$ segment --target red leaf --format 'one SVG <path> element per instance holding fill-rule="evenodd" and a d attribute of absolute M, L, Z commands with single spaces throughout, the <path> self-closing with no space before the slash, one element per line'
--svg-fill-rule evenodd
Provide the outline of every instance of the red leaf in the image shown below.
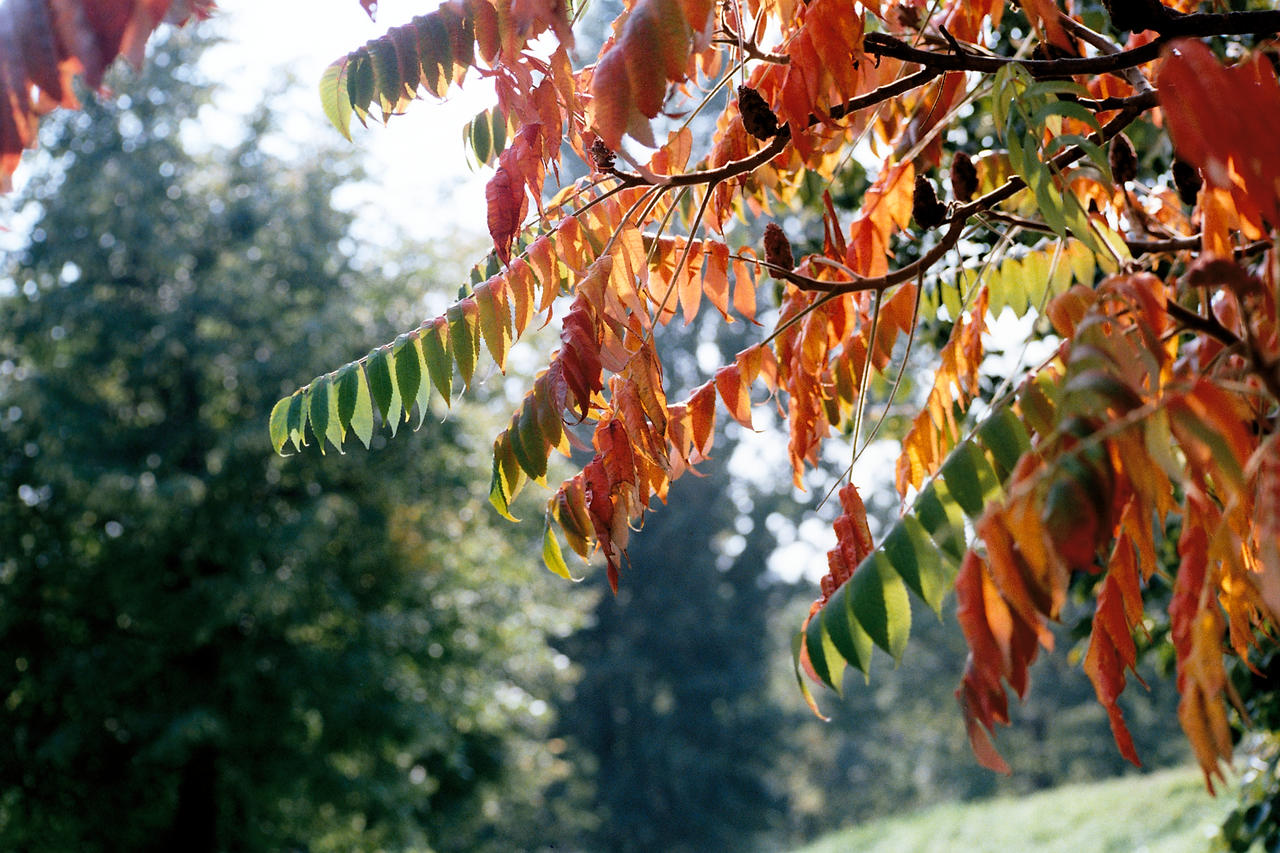
<path fill-rule="evenodd" d="M 502 44 L 498 15 L 493 5 L 487 0 L 466 0 L 467 17 L 474 21 L 475 40 L 482 59 L 493 68 Z"/>
<path fill-rule="evenodd" d="M 1210 185 L 1230 190 L 1243 214 L 1245 204 L 1266 216 L 1273 224 L 1280 220 L 1280 203 L 1275 190 L 1280 173 L 1280 84 L 1270 63 L 1260 54 L 1233 68 L 1223 67 L 1205 44 L 1193 39 L 1179 39 L 1166 48 L 1158 79 L 1158 91 L 1171 138 L 1180 157 L 1201 168 Z"/>
<path fill-rule="evenodd" d="M 612 418 L 602 422 L 596 429 L 593 440 L 598 456 L 603 462 L 611 487 L 616 487 L 619 483 L 636 484 L 636 464 L 629 436 L 622 422 Z"/>
<path fill-rule="evenodd" d="M 118 55 L 124 55 L 136 64 L 141 61 L 146 40 L 165 17 L 179 24 L 192 14 L 204 18 L 213 4 L 208 0 L 191 0 L 177 9 L 171 9 L 169 0 L 117 0 L 113 2 L 85 2 L 81 0 L 10 0 L 0 4 L 0 189 L 7 190 L 23 150 L 35 142 L 38 116 L 47 110 L 50 102 L 66 107 L 77 106 L 69 81 L 74 72 L 82 73 L 88 86 L 99 88 L 104 73 Z M 33 89 L 39 89 L 42 97 L 33 100 Z"/>
<path fill-rule="evenodd" d="M 1106 709 L 1115 741 L 1122 755 L 1136 766 L 1142 766 L 1117 700 L 1127 684 L 1124 669 L 1136 664 L 1136 651 L 1131 634 L 1131 628 L 1124 611 L 1124 593 L 1115 573 L 1109 572 L 1098 595 L 1089 648 L 1085 658 L 1083 668 L 1093 684 L 1099 702 Z M 1124 548 L 1133 554 L 1126 542 Z"/>
<path fill-rule="evenodd" d="M 843 513 L 834 520 L 833 527 L 837 535 L 837 547 L 827 553 L 829 573 L 821 579 L 822 596 L 818 603 L 819 607 L 824 606 L 837 589 L 848 581 L 855 569 L 872 552 L 874 547 L 867 520 L 866 510 L 856 487 L 850 482 L 839 491 L 839 498 Z"/>
<path fill-rule="evenodd" d="M 500 166 L 486 186 L 487 220 L 488 229 L 499 257 L 506 264 L 510 258 L 510 248 L 515 236 L 519 231 L 528 208 L 528 200 L 525 194 L 523 182 L 517 176 L 513 176 L 504 166 Z"/>
<path fill-rule="evenodd" d="M 647 147 L 656 147 L 648 120 L 658 114 L 665 99 L 668 81 L 683 80 L 692 48 L 691 37 L 698 36 L 710 21 L 708 4 L 703 0 L 691 3 L 674 0 L 638 0 L 632 8 L 616 42 L 606 48 L 597 64 L 591 83 L 592 105 L 591 124 L 607 146 L 614 151 L 620 150 L 623 134 L 629 134 Z"/>
<path fill-rule="evenodd" d="M 619 150 L 622 145 L 622 138 L 628 127 L 630 113 L 634 107 L 631 92 L 631 85 L 625 55 L 615 48 L 604 54 L 597 64 L 592 79 L 592 125 L 605 144 L 612 150 Z"/>

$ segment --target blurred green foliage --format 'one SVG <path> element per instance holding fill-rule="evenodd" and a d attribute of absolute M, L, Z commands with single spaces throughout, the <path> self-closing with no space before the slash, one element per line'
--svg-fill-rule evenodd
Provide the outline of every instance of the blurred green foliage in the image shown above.
<path fill-rule="evenodd" d="M 223 151 L 199 141 L 196 113 L 209 97 L 191 47 L 175 38 L 149 62 L 144 76 L 116 83 L 117 98 L 47 122 L 49 160 L 24 197 L 35 220 L 28 245 L 7 263 L 0 293 L 0 799 L 0 849 L 32 851 L 514 849 L 563 822 L 543 795 L 568 767 L 545 743 L 551 701 L 568 677 L 546 640 L 573 628 L 572 597 L 540 568 L 523 532 L 496 534 L 482 505 L 486 466 L 464 416 L 358 457 L 274 457 L 263 427 L 270 404 L 346 342 L 380 339 L 389 283 L 352 265 L 351 218 L 333 210 L 332 192 L 357 173 L 340 156 L 288 142 L 260 115 L 238 148 Z M 292 148 L 289 160 L 263 153 Z"/>

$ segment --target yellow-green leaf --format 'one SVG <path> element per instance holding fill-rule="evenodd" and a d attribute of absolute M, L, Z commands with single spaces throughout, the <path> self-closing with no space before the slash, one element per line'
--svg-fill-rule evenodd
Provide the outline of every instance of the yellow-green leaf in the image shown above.
<path fill-rule="evenodd" d="M 479 349 L 478 312 L 475 299 L 469 297 L 450 307 L 446 313 L 449 324 L 449 336 L 453 357 L 465 387 L 469 387 L 474 372 Z"/>
<path fill-rule="evenodd" d="M 988 500 L 998 495 L 1000 491 L 999 481 L 990 464 L 977 446 L 971 442 L 966 441 L 956 448 L 943 464 L 939 472 L 954 498 L 972 519 L 982 514 Z"/>
<path fill-rule="evenodd" d="M 448 325 L 444 319 L 437 319 L 428 329 L 425 325 L 420 333 L 424 357 L 432 383 L 440 393 L 447 405 L 451 405 L 451 394 L 453 363 L 449 348 Z"/>
<path fill-rule="evenodd" d="M 510 511 L 510 506 L 523 487 L 525 479 L 524 473 L 516 459 L 509 433 L 505 431 L 497 437 L 494 444 L 492 473 L 490 491 L 490 502 L 504 518 L 514 522 L 519 520 Z"/>
<path fill-rule="evenodd" d="M 289 397 L 280 399 L 274 406 L 269 417 L 269 434 L 272 446 L 276 453 L 283 455 L 283 449 L 289 438 L 288 420 L 289 416 L 289 411 L 293 398 Z"/>
<path fill-rule="evenodd" d="M 373 420 L 371 396 L 364 370 L 357 364 L 355 368 L 356 380 L 356 396 L 354 408 L 351 415 L 350 424 L 351 429 L 366 448 L 370 446 L 374 424 Z"/>
<path fill-rule="evenodd" d="M 352 102 L 348 87 L 347 74 L 350 61 L 349 57 L 343 57 L 329 65 L 322 74 L 319 85 L 320 98 L 325 114 L 336 129 L 349 141 L 351 140 L 350 129 Z"/>
<path fill-rule="evenodd" d="M 568 580 L 574 580 L 565 562 L 561 548 L 550 522 L 548 522 L 544 535 L 543 548 L 543 560 L 548 569 L 555 574 Z"/>
<path fill-rule="evenodd" d="M 505 359 L 511 339 L 509 308 L 505 302 L 498 299 L 489 283 L 485 282 L 475 287 L 474 294 L 478 310 L 480 328 L 487 347 L 501 371 L 505 372 Z"/>
<path fill-rule="evenodd" d="M 418 362 L 420 378 L 417 395 L 415 402 L 418 413 L 418 418 L 414 427 L 415 431 L 419 429 L 424 421 L 430 406 L 430 399 L 431 383 L 429 379 L 429 369 L 427 365 L 420 331 L 410 335 Z"/>
<path fill-rule="evenodd" d="M 302 447 L 306 445 L 305 429 L 307 420 L 306 394 L 300 390 L 291 395 L 287 416 L 287 429 L 289 438 L 295 449 L 300 451 Z"/>
<path fill-rule="evenodd" d="M 328 395 L 328 418 L 325 433 L 325 437 L 334 448 L 341 454 L 346 454 L 342 446 L 345 439 L 345 429 L 340 420 L 339 413 L 339 405 L 340 389 L 337 383 L 337 375 L 330 375 L 330 387 Z"/>

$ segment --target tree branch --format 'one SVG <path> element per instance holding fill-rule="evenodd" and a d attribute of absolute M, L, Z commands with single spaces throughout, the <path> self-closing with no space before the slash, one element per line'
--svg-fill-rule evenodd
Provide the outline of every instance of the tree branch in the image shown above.
<path fill-rule="evenodd" d="M 828 113 L 833 119 L 840 119 L 860 110 L 875 106 L 925 84 L 943 73 L 942 69 L 927 67 L 919 71 L 879 87 L 844 103 L 833 106 Z M 811 119 L 811 125 L 819 121 L 816 117 Z"/>
<path fill-rule="evenodd" d="M 1149 28 L 1164 37 L 1187 36 L 1201 38 L 1213 35 L 1234 35 L 1273 34 L 1280 31 L 1280 10 L 1259 10 L 1218 13 L 1200 13 L 1180 14 L 1170 10 L 1168 17 L 1147 22 Z"/>
<path fill-rule="evenodd" d="M 959 242 L 967 217 L 957 217 L 952 219 L 950 226 L 939 242 L 918 259 L 898 269 L 877 277 L 856 277 L 850 280 L 832 282 L 819 280 L 790 270 L 783 270 L 772 265 L 767 266 L 775 275 L 792 283 L 801 290 L 822 292 L 830 294 L 842 294 L 866 291 L 881 291 L 911 279 L 930 267 Z"/>
<path fill-rule="evenodd" d="M 1154 60 L 1169 39 L 1161 38 L 1127 51 L 1090 57 L 1070 57 L 1043 60 L 1019 59 L 970 53 L 945 53 L 915 48 L 900 40 L 882 33 L 870 33 L 865 36 L 864 49 L 868 54 L 899 59 L 943 71 L 971 71 L 985 73 L 994 73 L 1004 66 L 1015 62 L 1020 64 L 1035 77 L 1042 78 L 1116 72 Z"/>
<path fill-rule="evenodd" d="M 1237 336 L 1214 319 L 1207 318 L 1171 300 L 1165 303 L 1165 312 L 1186 328 L 1197 331 L 1215 339 L 1229 347 L 1241 346 L 1242 342 Z"/>
<path fill-rule="evenodd" d="M 679 174 L 668 176 L 657 176 L 661 180 L 653 180 L 637 173 L 626 172 L 615 168 L 608 170 L 608 173 L 620 179 L 623 187 L 632 186 L 653 186 L 668 188 L 718 183 L 740 175 L 749 173 L 775 157 L 784 150 L 791 137 L 789 126 L 784 126 L 767 144 L 754 154 L 725 164 L 714 169 Z"/>

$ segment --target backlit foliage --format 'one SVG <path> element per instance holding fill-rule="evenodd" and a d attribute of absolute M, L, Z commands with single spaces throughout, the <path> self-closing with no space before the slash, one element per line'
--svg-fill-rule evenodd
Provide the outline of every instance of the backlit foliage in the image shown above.
<path fill-rule="evenodd" d="M 942 329 L 931 382 L 902 439 L 896 479 L 903 515 L 875 544 L 855 484 L 843 485 L 828 578 L 797 641 L 797 672 L 839 689 L 846 664 L 867 672 L 874 645 L 902 659 L 911 625 L 910 593 L 938 611 L 952 588 L 971 653 L 957 693 L 979 761 L 1006 770 L 992 739 L 996 723 L 1009 723 L 1008 690 L 1024 696 L 1038 652 L 1053 649 L 1067 599 L 1083 594 L 1094 614 L 1084 665 L 1124 756 L 1139 762 L 1118 701 L 1148 626 L 1167 619 L 1176 656 L 1180 719 L 1210 785 L 1231 753 L 1224 655 L 1248 656 L 1280 615 L 1280 332 L 1275 227 L 1280 219 L 1280 89 L 1276 77 L 1276 11 L 1197 12 L 1196 3 L 1116 3 L 1071 16 L 1051 0 L 902 2 L 831 0 L 636 0 L 627 4 L 592 62 L 574 63 L 573 10 L 561 0 L 451 0 L 337 60 L 320 81 L 323 110 L 345 136 L 352 121 L 388 120 L 425 93 L 437 97 L 477 76 L 493 81 L 497 103 L 467 130 L 478 162 L 496 164 L 486 192 L 493 255 L 477 266 L 468 294 L 444 313 L 280 400 L 269 423 L 276 451 L 369 442 L 377 420 L 395 429 L 471 385 L 483 352 L 502 369 L 513 342 L 534 325 L 559 324 L 561 342 L 494 443 L 491 501 L 504 516 L 530 481 L 548 486 L 544 557 L 551 570 L 569 577 L 561 542 L 585 559 L 601 553 L 612 585 L 625 578 L 627 536 L 666 495 L 670 482 L 706 460 L 722 413 L 750 429 L 756 406 L 774 406 L 784 427 L 797 486 L 835 435 L 864 439 L 876 419 L 867 402 L 873 378 L 896 389 L 921 328 Z M 758 341 L 680 396 L 664 382 L 663 327 L 703 314 L 760 325 Z M 1037 333 L 1059 343 L 1051 358 L 1008 375 L 995 393 L 982 382 L 991 325 L 1005 309 L 1037 318 Z M 822 248 L 795 257 L 780 224 L 805 203 L 822 216 Z M 854 212 L 839 211 L 827 192 L 857 156 L 873 177 Z M 546 482 L 553 450 L 585 465 L 559 485 Z M 1157 574 L 1173 589 L 1167 610 L 1150 595 Z M 730 97 L 718 117 L 698 115 L 724 93 Z M 1169 528 L 1177 563 L 1158 557 Z M 589 176 L 568 182 L 567 157 Z"/>

